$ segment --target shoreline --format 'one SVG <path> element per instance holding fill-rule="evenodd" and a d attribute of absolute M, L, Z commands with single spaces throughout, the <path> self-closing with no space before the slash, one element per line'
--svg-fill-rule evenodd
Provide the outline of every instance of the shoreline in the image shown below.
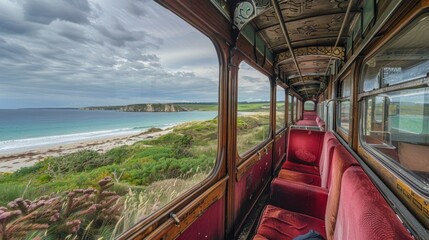
<path fill-rule="evenodd" d="M 110 150 L 110 149 L 124 145 L 131 145 L 139 141 L 156 138 L 172 132 L 174 126 L 171 126 L 160 131 L 151 133 L 147 133 L 147 129 L 138 133 L 134 132 L 126 134 L 124 133 L 114 136 L 110 136 L 102 138 L 81 140 L 76 142 L 51 144 L 47 146 L 40 147 L 30 150 L 22 150 L 20 151 L 7 153 L 0 155 L 0 173 L 14 172 L 23 167 L 29 167 L 40 161 L 41 161 L 47 157 L 55 157 L 72 153 L 84 150 L 92 150 L 100 153 L 104 153 Z"/>

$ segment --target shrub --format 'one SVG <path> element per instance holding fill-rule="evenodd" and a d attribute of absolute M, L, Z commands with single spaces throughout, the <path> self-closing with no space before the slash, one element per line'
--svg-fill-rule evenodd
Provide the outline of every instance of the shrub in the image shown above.
<path fill-rule="evenodd" d="M 173 154 L 175 158 L 189 157 L 191 154 L 190 150 L 193 140 L 192 136 L 188 135 L 183 135 L 183 136 L 177 139 L 176 140 L 173 145 Z"/>
<path fill-rule="evenodd" d="M 65 197 L 55 196 L 46 196 L 33 201 L 18 198 L 8 204 L 7 207 L 0 207 L 0 239 L 4 240 L 15 239 L 22 239 L 30 234 L 41 237 L 45 231 L 49 237 L 56 239 L 64 239 L 69 238 L 82 239 L 84 234 L 86 239 L 98 239 L 102 226 L 107 224 L 111 225 L 119 221 L 123 206 L 119 196 L 115 192 L 107 191 L 113 184 L 108 177 L 99 181 L 97 189 L 79 189 L 67 192 Z M 90 228 L 91 231 L 85 230 Z"/>
<path fill-rule="evenodd" d="M 105 157 L 101 156 L 98 152 L 90 150 L 84 150 L 74 153 L 68 154 L 68 155 L 51 158 L 47 160 L 48 168 L 49 173 L 56 175 L 61 175 L 65 173 L 73 173 L 85 171 L 97 168 L 106 165 L 112 164 L 114 160 L 113 158 Z"/>
<path fill-rule="evenodd" d="M 122 162 L 129 157 L 130 157 L 131 153 L 131 152 L 128 146 L 121 146 L 112 149 L 105 153 L 103 157 L 107 159 L 106 163 L 110 162 L 113 163 L 120 163 Z"/>

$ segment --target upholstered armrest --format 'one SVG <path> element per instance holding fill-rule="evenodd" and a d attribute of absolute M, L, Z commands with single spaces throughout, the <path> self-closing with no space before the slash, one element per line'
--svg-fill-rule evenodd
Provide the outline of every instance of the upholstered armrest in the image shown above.
<path fill-rule="evenodd" d="M 272 181 L 271 186 L 271 194 L 270 198 L 271 204 L 284 209 L 295 212 L 304 214 L 321 219 L 322 221 L 325 217 L 325 213 L 327 202 L 328 194 L 328 190 L 324 188 L 306 184 L 291 181 L 277 178 Z"/>

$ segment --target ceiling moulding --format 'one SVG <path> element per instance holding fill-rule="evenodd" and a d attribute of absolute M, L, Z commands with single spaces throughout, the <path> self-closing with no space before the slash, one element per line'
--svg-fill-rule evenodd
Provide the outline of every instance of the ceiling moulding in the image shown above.
<path fill-rule="evenodd" d="M 310 84 L 316 83 L 318 84 L 324 80 L 323 77 L 324 76 L 303 76 L 304 82 Z M 290 85 L 301 85 L 303 84 L 300 78 L 291 78 L 293 79 L 290 79 L 286 82 Z"/>
<path fill-rule="evenodd" d="M 316 47 L 305 47 L 293 49 L 294 52 L 296 57 L 305 56 L 310 56 L 308 55 L 317 56 L 325 56 L 330 58 L 331 57 L 339 59 L 343 61 L 344 59 L 345 53 L 345 49 L 341 47 L 334 47 L 318 46 Z M 280 64 L 287 61 L 292 60 L 292 56 L 290 51 L 288 49 L 287 51 L 277 54 L 275 59 L 276 65 Z"/>
<path fill-rule="evenodd" d="M 248 23 L 253 19 L 263 13 L 271 7 L 271 1 L 269 0 L 246 0 L 237 4 L 237 5 L 234 12 L 234 26 L 238 28 L 240 30 Z"/>
<path fill-rule="evenodd" d="M 210 0 L 210 1 L 225 17 L 230 23 L 231 21 L 231 17 L 230 10 L 228 5 L 227 0 Z"/>

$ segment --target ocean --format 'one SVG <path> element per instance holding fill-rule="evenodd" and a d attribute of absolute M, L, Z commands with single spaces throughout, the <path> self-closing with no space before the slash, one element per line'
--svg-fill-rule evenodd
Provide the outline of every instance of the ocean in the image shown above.
<path fill-rule="evenodd" d="M 129 112 L 107 111 L 89 111 L 73 109 L 27 109 L 5 110 L 0 109 L 0 154 L 13 151 L 20 149 L 30 149 L 37 147 L 70 143 L 75 143 L 80 141 L 125 135 L 142 132 L 152 127 L 164 128 L 188 121 L 213 119 L 217 116 L 217 112 L 205 111 L 175 112 Z"/>

